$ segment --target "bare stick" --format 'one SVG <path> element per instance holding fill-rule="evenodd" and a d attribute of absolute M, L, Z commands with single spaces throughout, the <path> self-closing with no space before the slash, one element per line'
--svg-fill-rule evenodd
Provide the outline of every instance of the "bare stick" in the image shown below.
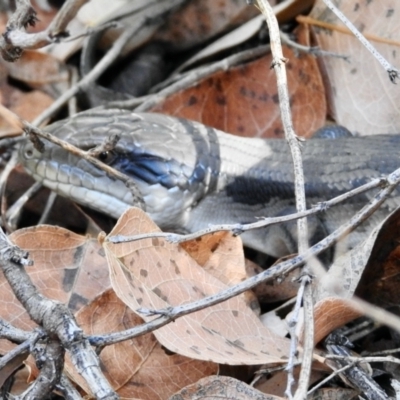
<path fill-rule="evenodd" d="M 310 17 L 310 16 L 299 15 L 296 17 L 296 21 L 303 24 L 307 24 L 323 28 L 334 31 L 337 31 L 345 34 L 352 35 L 352 32 L 348 29 L 344 27 L 333 24 Z M 364 32 L 363 36 L 367 39 L 374 42 L 387 44 L 396 46 L 400 46 L 400 41 L 382 37 L 371 34 Z"/>
<path fill-rule="evenodd" d="M 34 33 L 27 33 L 25 28 L 29 25 L 35 25 L 36 19 L 36 12 L 32 7 L 29 0 L 18 0 L 16 3 L 16 10 L 7 23 L 6 31 L 0 39 L 0 45 L 1 53 L 4 59 L 11 62 L 16 61 L 21 55 L 24 49 L 37 49 L 54 42 L 58 37 L 62 36 L 67 25 L 76 14 L 79 8 L 89 0 L 70 0 L 66 1 L 52 22 L 45 31 Z"/>
<path fill-rule="evenodd" d="M 306 210 L 305 184 L 302 159 L 299 140 L 294 130 L 292 121 L 285 64 L 287 61 L 283 55 L 280 39 L 280 33 L 278 23 L 271 6 L 267 0 L 257 0 L 257 4 L 265 18 L 267 23 L 270 36 L 271 51 L 273 56 L 273 67 L 276 73 L 279 101 L 282 121 L 286 139 L 289 145 L 293 160 L 294 174 L 294 181 L 296 204 L 297 211 L 301 212 Z M 297 220 L 298 240 L 298 245 L 299 253 L 304 253 L 309 246 L 308 241 L 308 227 L 306 218 L 301 218 Z M 286 394 L 291 398 L 291 386 L 293 378 L 293 368 L 295 355 L 292 351 L 289 356 L 288 366 L 290 366 L 288 372 L 289 376 Z M 308 378 L 303 377 L 302 381 L 307 383 L 307 387 L 298 387 L 297 393 L 302 393 L 299 398 L 303 398 L 306 393 L 311 370 L 302 368 L 301 373 L 307 375 Z M 305 344 L 308 349 L 312 348 L 314 339 L 308 335 L 305 339 Z M 312 355 L 312 351 L 303 356 L 309 359 L 304 365 L 311 365 Z M 298 342 L 295 334 L 290 340 Z M 313 323 L 313 313 L 310 313 L 311 317 L 310 323 Z M 305 274 L 309 274 L 306 264 L 306 269 Z M 307 278 L 305 282 L 309 282 Z M 308 290 L 307 293 L 312 293 Z"/>
<path fill-rule="evenodd" d="M 126 44 L 130 39 L 141 27 L 145 22 L 144 20 L 139 26 L 135 25 L 127 30 L 115 41 L 110 49 L 88 74 L 84 77 L 75 85 L 70 88 L 62 95 L 48 108 L 34 120 L 32 124 L 38 126 L 44 121 L 50 117 L 62 107 L 67 101 L 81 90 L 86 88 L 89 84 L 97 79 L 117 58 Z"/>
<path fill-rule="evenodd" d="M 362 34 L 335 5 L 329 0 L 323 0 L 326 5 L 342 22 L 354 35 L 376 59 L 388 73 L 390 81 L 393 83 L 396 83 L 396 78 L 400 78 L 400 73 L 398 69 L 391 65 Z"/>
<path fill-rule="evenodd" d="M 4 233 L 0 229 L 0 265 L 3 272 L 16 297 L 28 313 L 31 319 L 44 328 L 50 337 L 58 339 L 64 347 L 70 352 L 72 361 L 75 367 L 88 383 L 93 394 L 99 398 L 111 400 L 116 400 L 117 396 L 105 378 L 101 371 L 97 357 L 69 309 L 64 305 L 46 298 L 38 292 L 23 266 L 33 264 L 27 258 L 27 253 L 12 244 Z"/>
<path fill-rule="evenodd" d="M 163 237 L 171 243 L 180 243 L 195 239 L 208 234 L 223 231 L 231 231 L 234 235 L 239 235 L 244 232 L 265 227 L 295 220 L 322 212 L 339 203 L 364 192 L 375 188 L 384 186 L 384 178 L 376 178 L 370 182 L 327 201 L 318 204 L 310 209 L 300 212 L 277 217 L 261 218 L 258 222 L 246 224 L 227 224 L 213 225 L 208 228 L 189 234 L 179 234 L 167 232 L 157 232 L 134 235 L 118 235 L 110 236 L 107 240 L 112 243 L 118 243 L 141 240 L 148 238 Z"/>

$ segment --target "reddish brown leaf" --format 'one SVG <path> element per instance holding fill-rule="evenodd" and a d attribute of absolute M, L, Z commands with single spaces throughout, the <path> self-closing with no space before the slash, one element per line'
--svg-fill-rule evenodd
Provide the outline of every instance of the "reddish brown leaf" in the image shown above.
<path fill-rule="evenodd" d="M 327 336 L 330 333 L 334 330 L 361 316 L 360 312 L 355 311 L 346 301 L 346 299 L 335 297 L 326 298 L 317 303 L 314 308 L 314 319 L 315 331 L 314 342 L 317 343 Z"/>
<path fill-rule="evenodd" d="M 217 73 L 190 88 L 170 96 L 162 103 L 150 111 L 165 113 L 194 120 L 219 129 L 242 136 L 259 137 L 283 137 L 283 132 L 276 83 L 276 75 L 270 68 L 273 56 L 267 55 L 255 61 Z M 308 137 L 325 122 L 326 112 L 325 95 L 321 77 L 315 58 L 309 55 L 302 55 L 297 58 L 291 49 L 285 48 L 284 53 L 289 60 L 287 64 L 288 81 L 294 126 L 297 134 Z"/>
<path fill-rule="evenodd" d="M 194 360 L 175 354 L 171 354 L 164 350 L 157 341 L 154 335 L 150 333 L 145 335 L 104 348 L 100 355 L 102 370 L 113 387 L 122 398 L 130 399 L 135 398 L 146 400 L 167 399 L 177 390 L 191 384 L 207 376 L 218 373 L 218 366 L 210 362 Z M 87 334 L 96 334 L 116 332 L 135 327 L 143 323 L 142 319 L 126 307 L 116 296 L 112 290 L 108 290 L 76 314 L 77 321 Z M 88 392 L 87 385 L 80 375 L 73 370 L 69 363 L 68 370 L 73 380 Z"/>
<path fill-rule="evenodd" d="M 142 307 L 155 310 L 189 303 L 224 290 L 228 287 L 206 272 L 179 246 L 168 242 L 162 238 L 149 238 L 136 241 L 116 244 L 105 241 L 104 246 L 109 263 L 113 288 L 121 299 L 134 311 Z M 282 362 L 288 353 L 288 341 L 277 336 L 263 326 L 251 310 L 237 297 L 178 319 L 173 323 L 159 329 L 155 333 L 158 340 L 170 350 L 192 358 L 211 360 L 218 363 L 235 364 L 256 364 L 274 362 Z M 129 235 L 158 232 L 158 228 L 143 211 L 132 208 L 123 214 L 108 237 L 116 235 Z M 145 321 L 155 318 L 144 316 Z"/>

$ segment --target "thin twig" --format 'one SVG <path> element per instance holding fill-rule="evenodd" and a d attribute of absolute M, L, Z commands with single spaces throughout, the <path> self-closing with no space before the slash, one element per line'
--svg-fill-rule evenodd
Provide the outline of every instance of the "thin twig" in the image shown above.
<path fill-rule="evenodd" d="M 340 58 L 346 61 L 349 61 L 349 56 L 347 56 L 323 50 L 318 47 L 312 47 L 303 45 L 291 39 L 290 34 L 280 31 L 280 35 L 282 43 L 283 43 L 294 50 L 319 57 L 331 57 Z"/>
<path fill-rule="evenodd" d="M 351 368 L 356 364 L 356 361 L 334 371 L 329 375 L 317 384 L 310 390 L 307 392 L 307 396 L 309 396 L 313 393 L 318 389 L 323 386 L 331 380 L 342 373 Z"/>
<path fill-rule="evenodd" d="M 345 27 L 340 26 L 316 19 L 309 16 L 299 15 L 296 17 L 296 21 L 299 23 L 311 25 L 320 27 L 326 29 L 343 33 L 349 35 L 354 35 L 351 31 Z M 382 37 L 378 36 L 365 32 L 364 31 L 363 36 L 367 39 L 374 42 L 397 46 L 400 47 L 400 41 Z"/>
<path fill-rule="evenodd" d="M 86 88 L 93 82 L 116 60 L 121 53 L 123 49 L 133 35 L 135 35 L 146 22 L 144 19 L 142 23 L 129 28 L 115 41 L 110 49 L 88 74 L 81 79 L 78 83 L 70 88 L 62 95 L 49 107 L 33 121 L 33 125 L 39 126 L 44 121 L 49 118 L 63 106 L 69 99 L 77 94 L 80 90 L 84 90 Z"/>
<path fill-rule="evenodd" d="M 182 243 L 187 241 L 194 240 L 205 235 L 221 231 L 229 231 L 236 235 L 239 235 L 244 232 L 252 230 L 296 220 L 304 217 L 313 215 L 327 210 L 331 207 L 369 190 L 384 186 L 385 178 L 376 178 L 361 186 L 336 197 L 330 200 L 319 203 L 311 208 L 302 212 L 298 212 L 277 217 L 260 218 L 257 222 L 246 224 L 225 224 L 213 225 L 207 228 L 188 234 L 180 234 L 168 232 L 157 232 L 133 235 L 116 235 L 108 237 L 108 241 L 112 243 L 118 243 L 134 241 L 150 238 L 163 237 L 168 241 L 172 243 Z"/>
<path fill-rule="evenodd" d="M 294 130 L 291 113 L 286 71 L 285 64 L 287 60 L 283 56 L 278 23 L 269 2 L 265 0 L 257 0 L 258 7 L 261 11 L 266 19 L 270 36 L 271 51 L 273 56 L 273 67 L 276 73 L 280 108 L 282 121 L 286 139 L 289 145 L 293 161 L 294 175 L 294 182 L 296 205 L 297 212 L 306 211 L 305 181 L 299 140 Z M 309 329 L 309 334 L 305 336 L 305 340 L 304 347 L 309 350 L 303 354 L 303 362 L 300 375 L 300 383 L 295 394 L 295 399 L 302 399 L 305 397 L 311 372 L 312 352 L 314 342 L 313 329 Z M 299 253 L 304 253 L 309 246 L 308 239 L 308 229 L 307 218 L 301 218 L 297 220 L 298 240 L 298 245 Z M 293 382 L 293 367 L 296 354 L 292 351 L 289 355 L 288 366 L 288 382 L 285 394 L 291 399 L 291 389 Z M 307 314 L 311 319 L 307 324 L 313 324 L 312 299 L 311 288 L 305 292 L 309 297 L 307 301 L 312 311 Z M 307 285 L 312 276 L 306 263 L 303 270 L 304 278 L 304 284 Z M 297 342 L 297 338 L 295 334 L 291 339 L 293 342 L 292 350 Z"/>
<path fill-rule="evenodd" d="M 37 49 L 53 42 L 62 36 L 66 36 L 65 29 L 68 24 L 75 16 L 80 7 L 89 0 L 67 0 L 56 16 L 46 30 L 35 33 L 28 33 L 25 28 L 29 25 L 35 25 L 37 19 L 35 10 L 32 7 L 29 0 L 18 0 L 16 3 L 16 10 L 9 20 L 6 27 L 6 32 L 0 38 L 0 47 L 3 58 L 7 61 L 16 61 L 22 54 L 24 49 Z"/>
<path fill-rule="evenodd" d="M 329 0 L 323 0 L 326 5 L 342 22 L 377 60 L 387 72 L 392 83 L 396 83 L 396 79 L 400 78 L 400 71 L 390 64 L 363 35 L 345 15 Z"/>

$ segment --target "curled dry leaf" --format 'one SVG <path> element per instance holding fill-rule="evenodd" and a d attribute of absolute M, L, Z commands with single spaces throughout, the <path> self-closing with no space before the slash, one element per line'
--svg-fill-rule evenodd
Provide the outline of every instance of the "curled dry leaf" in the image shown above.
<path fill-rule="evenodd" d="M 34 262 L 33 266 L 27 267 L 27 271 L 33 282 L 41 293 L 50 298 L 67 304 L 74 311 L 78 310 L 82 305 L 86 304 L 93 298 L 110 286 L 107 266 L 103 251 L 97 241 L 71 232 L 62 228 L 44 225 L 36 227 L 22 229 L 13 233 L 10 238 L 16 245 L 29 252 L 30 257 Z M 3 319 L 22 329 L 30 330 L 34 325 L 21 305 L 16 299 L 3 275 L 1 273 L 0 286 L 0 314 Z M 6 351 L 10 348 L 5 341 L 1 341 L 0 347 L 2 351 Z"/>
<path fill-rule="evenodd" d="M 284 136 L 281 120 L 275 73 L 270 67 L 272 62 L 272 54 L 263 57 L 249 63 L 216 73 L 192 87 L 181 91 L 168 97 L 164 102 L 154 107 L 151 111 L 164 113 L 194 120 L 221 130 L 242 136 L 259 137 L 271 137 L 275 138 Z M 289 92 L 294 126 L 297 134 L 308 137 L 325 123 L 326 107 L 324 89 L 316 60 L 313 56 L 302 54 L 297 58 L 292 50 L 285 48 L 284 53 L 289 60 L 287 67 Z M 299 35 L 305 39 L 306 31 Z"/>
<path fill-rule="evenodd" d="M 315 339 L 316 343 L 335 329 L 360 316 L 346 301 L 355 294 L 377 305 L 385 306 L 398 304 L 400 300 L 398 293 L 398 282 L 400 275 L 397 255 L 400 251 L 398 244 L 399 240 L 400 213 L 398 210 L 394 212 L 373 230 L 367 239 L 350 251 L 345 253 L 336 259 L 328 272 L 316 283 L 314 316 L 315 320 Z"/>
<path fill-rule="evenodd" d="M 329 107 L 336 122 L 355 132 L 364 135 L 382 133 L 398 133 L 400 129 L 400 121 L 398 117 L 400 110 L 400 92 L 397 86 L 392 84 L 389 79 L 388 74 L 371 54 L 354 36 L 337 31 L 318 27 L 314 27 L 315 36 L 318 44 L 322 49 L 349 57 L 348 61 L 338 58 L 321 58 L 321 62 L 326 73 L 326 86 L 328 90 L 328 97 Z M 360 2 L 342 1 L 336 2 L 337 6 L 356 27 L 364 34 L 372 34 L 382 39 L 397 40 L 397 44 L 389 43 L 383 43 L 372 40 L 371 44 L 391 63 L 399 68 L 398 56 L 400 43 L 399 38 L 400 20 L 398 16 L 400 4 L 395 0 L 371 1 Z M 343 27 L 343 25 L 325 5 L 322 0 L 317 0 L 310 16 L 317 20 Z"/>
<path fill-rule="evenodd" d="M 170 400 L 196 400 L 217 399 L 226 400 L 230 399 L 241 400 L 282 400 L 285 398 L 272 395 L 268 395 L 264 394 L 243 382 L 231 377 L 221 376 L 211 376 L 183 389 L 170 398 Z"/>
<path fill-rule="evenodd" d="M 211 362 L 189 359 L 181 355 L 168 353 L 157 341 L 154 334 L 150 333 L 145 335 L 110 346 L 105 347 L 100 354 L 102 369 L 108 380 L 121 398 L 129 399 L 156 400 L 167 399 L 178 390 L 197 381 L 202 378 L 218 373 L 218 366 Z M 121 302 L 111 289 L 102 294 L 75 314 L 78 322 L 87 335 L 95 335 L 120 331 L 134 327 L 143 323 L 143 320 Z M 86 383 L 68 362 L 67 369 L 70 377 L 88 393 L 90 393 Z"/>
<path fill-rule="evenodd" d="M 178 245 L 169 243 L 163 238 L 147 238 L 140 240 L 116 244 L 106 240 L 103 245 L 109 262 L 112 285 L 118 296 L 134 311 L 140 308 L 156 310 L 187 304 L 227 289 L 227 286 L 206 272 Z M 288 353 L 288 340 L 277 336 L 263 326 L 251 310 L 240 298 L 236 297 L 224 302 L 183 317 L 155 331 L 155 335 L 162 345 L 172 351 L 192 358 L 210 360 L 218 363 L 231 364 L 246 364 L 250 365 L 283 361 Z M 160 232 L 158 228 L 142 210 L 131 208 L 123 214 L 108 237 L 116 235 L 131 235 L 155 232 Z M 153 320 L 153 316 L 143 316 L 146 321 Z"/>

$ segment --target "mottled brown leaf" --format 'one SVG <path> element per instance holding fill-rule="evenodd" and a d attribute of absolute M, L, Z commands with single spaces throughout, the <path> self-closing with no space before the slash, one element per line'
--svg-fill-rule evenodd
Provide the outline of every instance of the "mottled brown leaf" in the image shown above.
<path fill-rule="evenodd" d="M 10 238 L 16 245 L 29 252 L 30 258 L 34 261 L 34 265 L 27 268 L 27 272 L 38 289 L 42 294 L 50 298 L 67 304 L 74 312 L 86 304 L 109 286 L 109 276 L 103 251 L 95 239 L 91 239 L 73 233 L 63 228 L 42 225 L 37 227 L 22 229 L 13 233 Z M 3 275 L 1 273 L 0 284 L 0 314 L 2 318 L 22 329 L 30 330 L 34 325 L 20 303 L 16 300 Z"/>
<path fill-rule="evenodd" d="M 270 68 L 273 57 L 269 54 L 252 62 L 217 73 L 203 80 L 199 84 L 170 96 L 162 103 L 150 111 L 165 113 L 194 120 L 219 129 L 242 136 L 257 137 L 283 137 L 283 131 L 276 82 L 276 73 Z M 325 123 L 326 112 L 325 95 L 321 77 L 315 58 L 304 54 L 296 57 L 291 49 L 285 48 L 283 53 L 289 60 L 286 65 L 293 122 L 297 134 L 308 137 Z"/>
<path fill-rule="evenodd" d="M 223 376 L 211 376 L 201 380 L 195 384 L 194 384 L 183 389 L 170 398 L 170 400 L 210 400 L 215 399 L 228 400 L 246 400 L 250 399 L 259 400 L 282 400 L 285 398 L 272 395 L 267 395 L 262 393 L 245 383 L 235 379 L 235 378 Z"/>
<path fill-rule="evenodd" d="M 102 371 L 120 396 L 127 399 L 160 400 L 167 399 L 179 389 L 196 382 L 202 378 L 218 373 L 218 366 L 214 363 L 190 359 L 177 354 L 171 354 L 161 347 L 153 334 L 148 334 L 104 348 L 101 352 L 100 356 Z M 116 332 L 135 327 L 143 323 L 142 319 L 134 313 L 121 302 L 112 290 L 108 290 L 79 311 L 76 315 L 77 321 L 88 335 Z M 87 385 L 80 375 L 73 370 L 70 363 L 67 368 L 73 380 L 88 392 Z"/>
<path fill-rule="evenodd" d="M 105 241 L 104 246 L 110 266 L 110 271 L 113 288 L 121 299 L 134 311 L 142 307 L 155 310 L 189 303 L 224 290 L 228 287 L 206 272 L 179 246 L 168 242 L 162 238 L 149 238 L 136 241 L 115 244 Z M 158 340 L 171 351 L 193 358 L 209 360 L 220 363 L 233 364 L 255 364 L 275 362 L 282 362 L 288 353 L 288 341 L 277 336 L 263 326 L 251 310 L 240 298 L 236 297 L 225 302 L 178 319 L 174 322 L 157 330 L 155 334 Z M 158 228 L 143 211 L 131 208 L 121 216 L 110 236 L 117 235 L 132 235 L 140 233 L 159 232 Z M 146 321 L 155 317 L 144 317 Z"/>
<path fill-rule="evenodd" d="M 350 57 L 348 62 L 339 58 L 325 57 L 320 59 L 326 74 L 326 83 L 329 100 L 329 107 L 337 123 L 363 135 L 383 133 L 398 133 L 400 129 L 400 121 L 398 117 L 400 110 L 400 92 L 397 85 L 391 83 L 387 73 L 384 69 L 365 47 L 353 36 L 336 31 L 314 27 L 315 34 L 318 44 L 322 49 Z M 372 45 L 395 67 L 399 68 L 399 37 L 400 21 L 398 17 L 399 11 L 399 3 L 395 0 L 367 1 L 362 2 L 340 1 L 335 3 L 351 22 L 364 34 L 372 34 L 382 39 L 397 40 L 397 45 L 371 41 Z M 342 22 L 338 20 L 332 12 L 328 10 L 322 0 L 317 0 L 311 15 L 315 19 L 342 27 Z"/>

